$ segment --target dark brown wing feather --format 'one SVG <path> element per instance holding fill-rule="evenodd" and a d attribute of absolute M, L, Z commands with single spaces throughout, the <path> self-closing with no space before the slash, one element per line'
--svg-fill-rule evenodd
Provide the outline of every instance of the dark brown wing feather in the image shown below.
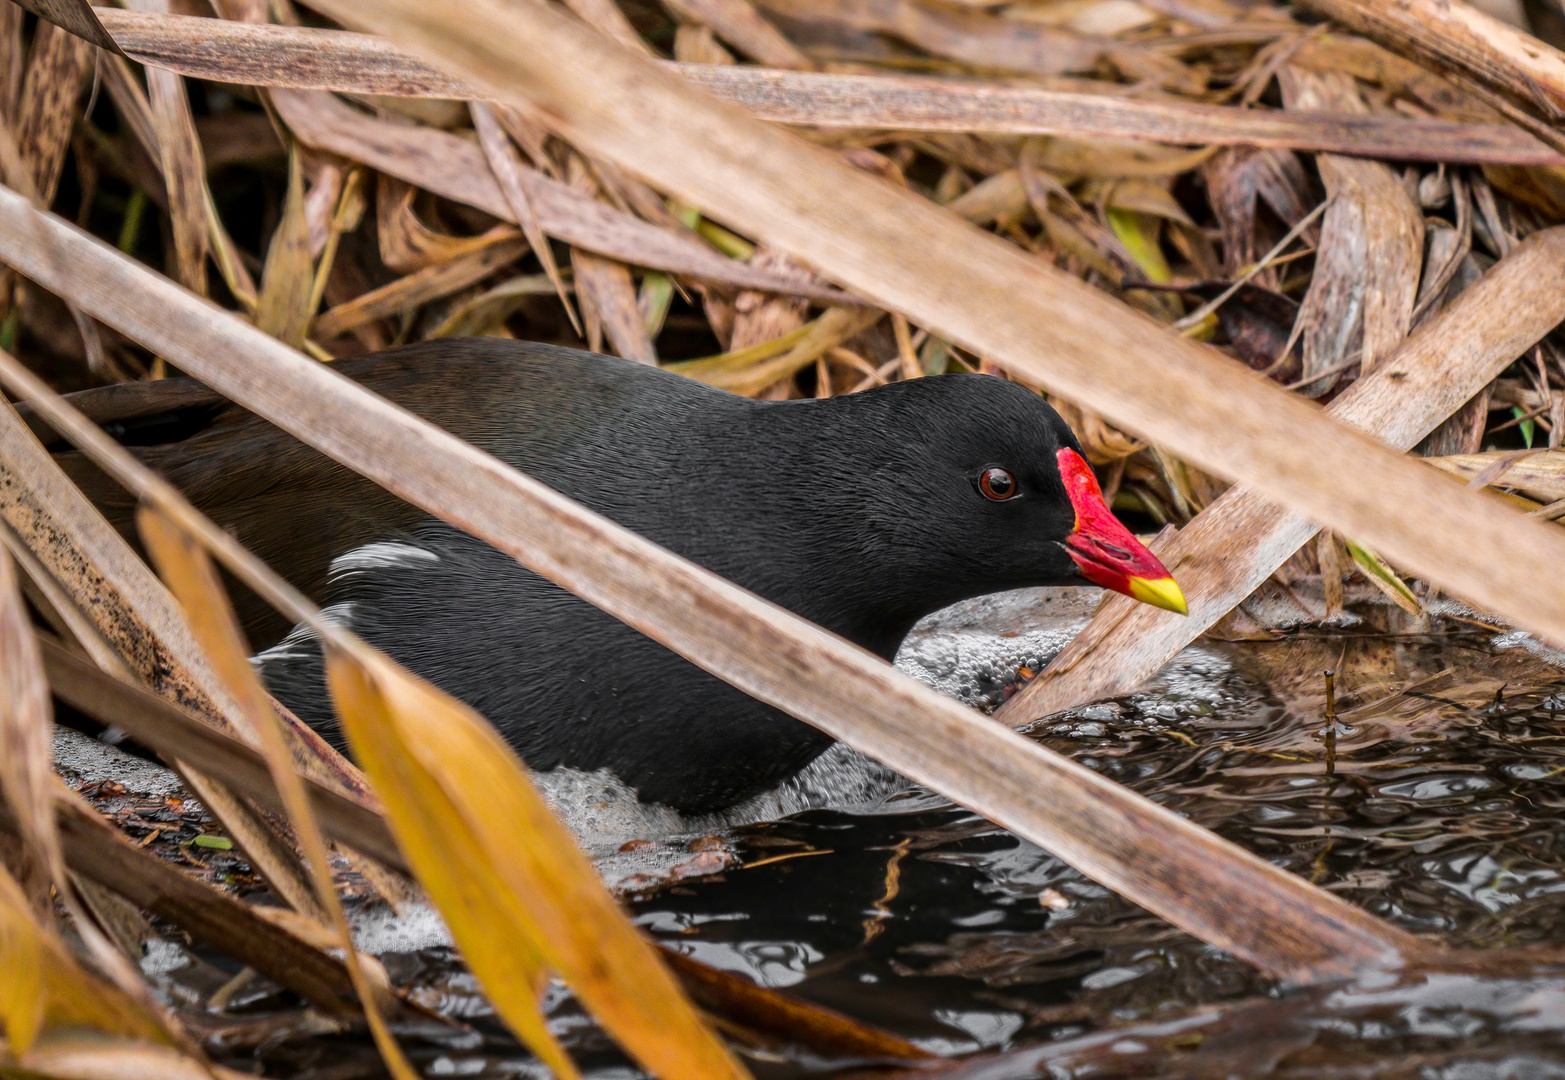
<path fill-rule="evenodd" d="M 193 503 L 313 597 L 322 597 L 331 559 L 342 552 L 393 535 L 428 516 L 190 378 L 112 385 L 70 395 L 71 403 L 126 444 L 141 459 L 171 480 Z M 442 354 L 420 347 L 340 361 L 336 370 L 460 435 L 478 424 L 486 428 L 496 411 L 530 374 L 527 362 L 514 367 L 453 363 L 452 342 Z M 134 525 L 136 500 L 83 456 L 69 449 L 43 421 L 23 406 L 23 416 L 65 470 L 122 534 L 140 551 Z M 264 648 L 288 632 L 288 624 L 248 590 L 236 586 L 233 599 L 254 648 Z"/>

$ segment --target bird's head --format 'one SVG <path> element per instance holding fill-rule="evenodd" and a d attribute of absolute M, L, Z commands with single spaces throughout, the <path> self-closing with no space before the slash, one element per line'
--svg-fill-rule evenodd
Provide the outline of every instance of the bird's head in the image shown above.
<path fill-rule="evenodd" d="M 840 399 L 836 422 L 819 449 L 838 464 L 826 482 L 838 490 L 832 500 L 868 539 L 862 552 L 880 588 L 918 597 L 929 610 L 968 596 L 1027 586 L 1094 584 L 1182 614 L 1187 610 L 1181 590 L 1159 560 L 1111 512 L 1074 433 L 1042 398 L 1018 385 L 984 375 L 950 375 L 904 382 Z M 834 458 L 833 444 L 844 449 Z"/>

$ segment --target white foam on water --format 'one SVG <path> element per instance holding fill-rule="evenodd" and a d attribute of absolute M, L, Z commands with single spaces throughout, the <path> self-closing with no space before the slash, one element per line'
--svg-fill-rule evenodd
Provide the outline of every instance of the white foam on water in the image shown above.
<path fill-rule="evenodd" d="M 182 781 L 174 772 L 158 764 L 126 753 L 97 739 L 56 724 L 53 743 L 53 753 L 56 766 L 76 775 L 79 779 L 92 782 L 115 781 L 133 793 L 160 796 L 183 795 Z"/>
<path fill-rule="evenodd" d="M 421 949 L 452 945 L 452 939 L 448 928 L 437 911 L 426 903 L 415 901 L 404 904 L 401 913 L 379 904 L 351 913 L 349 919 L 355 943 L 360 950 L 374 955 L 415 952 Z"/>
<path fill-rule="evenodd" d="M 1553 666 L 1565 668 L 1565 653 L 1550 647 L 1525 631 L 1510 631 L 1495 636 L 1492 641 L 1493 646 L 1499 649 L 1519 648 L 1524 650 Z"/>
<path fill-rule="evenodd" d="M 778 787 L 719 813 L 687 817 L 665 806 L 643 803 L 630 788 L 608 773 L 560 769 L 535 776 L 544 795 L 589 853 L 611 888 L 638 876 L 661 878 L 696 856 L 688 841 L 816 808 L 859 814 L 914 812 L 946 805 L 944 800 L 840 743 Z M 979 598 L 934 614 L 917 625 L 897 657 L 897 667 L 946 694 L 974 703 L 992 699 L 1022 664 L 1041 666 L 1077 633 L 1102 595 L 1095 589 L 1032 589 Z M 63 728 L 55 741 L 60 763 L 91 780 L 116 779 L 130 791 L 164 795 L 181 792 L 176 774 Z M 415 902 L 398 914 L 377 903 L 351 916 L 358 946 L 371 953 L 408 952 L 451 944 L 450 933 L 435 909 Z M 1187 693 L 1216 676 L 1223 662 L 1205 655 L 1181 672 Z M 409 558 L 408 551 L 366 552 L 367 557 Z M 622 849 L 630 841 L 651 841 Z"/>
<path fill-rule="evenodd" d="M 162 938 L 150 938 L 144 944 L 144 952 L 139 965 L 144 973 L 151 978 L 170 974 L 189 966 L 191 959 L 181 946 Z"/>

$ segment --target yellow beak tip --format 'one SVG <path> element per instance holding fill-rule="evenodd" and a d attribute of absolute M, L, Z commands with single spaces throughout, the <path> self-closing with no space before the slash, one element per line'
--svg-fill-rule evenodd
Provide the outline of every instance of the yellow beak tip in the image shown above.
<path fill-rule="evenodd" d="M 1135 599 L 1146 604 L 1188 616 L 1188 606 L 1181 590 L 1172 577 L 1166 577 L 1159 579 L 1133 577 L 1128 580 L 1128 593 Z"/>

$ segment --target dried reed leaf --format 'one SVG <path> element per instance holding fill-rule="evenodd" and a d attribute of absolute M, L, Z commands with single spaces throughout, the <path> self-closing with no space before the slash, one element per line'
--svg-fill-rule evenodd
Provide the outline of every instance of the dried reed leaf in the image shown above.
<path fill-rule="evenodd" d="M 45 23 L 51 23 L 66 29 L 73 35 L 91 44 L 115 53 L 121 51 L 111 34 L 105 30 L 98 18 L 96 10 L 82 0 L 16 0 L 20 7 L 35 14 Z"/>
<path fill-rule="evenodd" d="M 1394 569 L 1370 549 L 1346 539 L 1345 544 L 1350 555 L 1373 585 L 1400 607 L 1414 615 L 1423 615 L 1423 606 L 1417 597 Z"/>
<path fill-rule="evenodd" d="M 335 888 L 325 840 L 302 780 L 293 767 L 282 724 L 253 664 L 230 603 L 207 553 L 179 524 L 153 507 L 142 506 L 136 521 L 148 550 L 163 577 L 182 604 L 192 630 L 230 692 L 242 704 L 301 847 L 317 903 L 313 908 L 294 907 L 312 922 L 324 921 L 335 947 L 343 951 L 354 988 L 382 1060 L 394 1080 L 417 1080 L 417 1074 L 386 1025 L 384 1012 L 390 1001 L 382 969 L 377 980 L 364 957 L 355 948 L 351 931 Z"/>
<path fill-rule="evenodd" d="M 1386 354 L 1407 337 L 1423 262 L 1423 215 L 1398 178 L 1385 164 L 1324 154 L 1316 160 L 1330 200 L 1321 224 L 1315 267 L 1297 319 L 1302 332 L 1303 377 L 1323 376 L 1301 388 L 1305 396 L 1321 397 L 1339 381 L 1344 365 L 1357 350 L 1362 374 L 1372 372 Z M 1364 107 L 1348 78 L 1324 76 L 1286 69 L 1279 73 L 1289 107 L 1310 108 L 1325 104 L 1341 108 Z"/>
<path fill-rule="evenodd" d="M 1045 75 L 1089 71 L 1110 48 L 1127 52 L 1119 43 L 960 8 L 927 6 L 907 0 L 763 0 L 762 7 L 797 20 L 831 23 L 865 31 L 892 34 L 932 54 L 956 60 L 980 70 L 1005 70 Z"/>
<path fill-rule="evenodd" d="M 1210 202 L 1220 228 L 1225 270 L 1233 278 L 1254 265 L 1267 244 L 1262 242 L 1257 229 L 1257 213 L 1263 204 L 1291 227 L 1304 220 L 1311 210 L 1310 185 L 1298 156 L 1287 149 L 1233 149 L 1214 156 L 1202 170 Z M 1257 286 L 1275 291 L 1278 286 L 1278 271 L 1263 267 L 1253 276 Z M 1318 239 L 1318 226 L 1309 233 L 1312 242 Z"/>
<path fill-rule="evenodd" d="M 327 651 L 327 678 L 346 735 L 385 799 L 389 821 L 410 864 L 444 914 L 466 962 L 506 1022 L 559 1076 L 579 1076 L 539 1015 L 537 978 L 547 966 L 557 971 L 628 1052 L 656 1075 L 741 1078 L 747 1074 L 703 1025 L 653 953 L 598 882 L 590 865 L 531 784 L 513 752 L 478 714 L 412 676 L 364 646 L 331 641 Z"/>
<path fill-rule="evenodd" d="M 730 351 L 737 351 L 766 342 L 781 339 L 803 327 L 808 306 L 801 298 L 772 295 L 748 290 L 739 293 L 734 300 L 734 325 L 729 344 Z M 792 270 L 796 266 L 783 254 L 762 248 L 751 260 L 753 265 L 782 270 Z"/>
<path fill-rule="evenodd" d="M 596 351 L 600 349 L 602 338 L 606 336 L 615 354 L 638 363 L 657 366 L 657 356 L 644 318 L 638 307 L 636 290 L 629 270 L 624 264 L 603 258 L 585 250 L 573 250 L 572 256 L 577 292 L 588 329 L 589 347 Z"/>
<path fill-rule="evenodd" d="M 1291 53 L 1286 62 L 1320 73 L 1337 72 L 1349 75 L 1369 85 L 1381 87 L 1389 96 L 1415 101 L 1438 116 L 1486 121 L 1502 119 L 1499 114 L 1476 97 L 1425 67 L 1363 37 L 1330 31 L 1311 35 Z"/>
<path fill-rule="evenodd" d="M 320 339 L 330 339 L 371 321 L 405 312 L 479 282 L 525 255 L 529 244 L 513 234 L 495 234 L 489 243 L 437 265 L 428 266 L 328 310 L 315 321 L 314 332 Z"/>
<path fill-rule="evenodd" d="M 1100 416 L 1065 399 L 1055 399 L 1051 403 L 1078 436 L 1092 464 L 1104 465 L 1123 460 L 1145 449 L 1145 445 L 1104 422 Z"/>
<path fill-rule="evenodd" d="M 15 117 L 18 97 L 26 64 L 26 44 L 23 35 L 24 9 L 14 3 L 0 7 L 0 120 L 9 124 Z"/>
<path fill-rule="evenodd" d="M 1163 667 L 1176 653 L 1253 591 L 1317 531 L 1317 525 L 1246 488 L 1226 492 L 1158 552 L 1179 579 L 1190 607 L 1189 619 L 1159 619 L 1108 599 L 1089 624 L 1034 682 L 1001 708 L 999 716 L 1015 725 L 1099 698 L 1126 693 Z M 1558 281 L 1565 254 L 1565 227 L 1535 234 L 1438 315 L 1426 322 L 1375 372 L 1357 381 L 1333 402 L 1329 411 L 1341 420 L 1373 430 L 1393 447 L 1409 448 L 1565 317 L 1565 294 Z"/>
<path fill-rule="evenodd" d="M 377 179 L 376 208 L 376 237 L 382 262 L 391 269 L 404 273 L 442 265 L 515 235 L 509 226 L 496 226 L 480 236 L 454 236 L 431 228 L 421 219 L 414 206 L 422 192 L 418 186 L 382 173 Z M 395 125 L 405 130 L 415 130 L 402 125 Z"/>
<path fill-rule="evenodd" d="M 481 149 L 458 137 L 428 129 L 410 129 L 359 114 L 328 95 L 279 90 L 273 92 L 274 105 L 300 141 L 364 163 L 387 174 L 509 221 L 514 213 L 488 167 Z M 850 299 L 839 291 L 808 282 L 763 273 L 734 260 L 723 258 L 706 246 L 662 230 L 571 190 L 568 186 L 530 170 L 519 172 L 544 232 L 574 245 L 626 263 L 665 270 L 712 282 L 804 296 L 824 302 L 840 302 Z"/>
<path fill-rule="evenodd" d="M 211 247 L 206 214 L 207 191 L 205 162 L 182 77 L 166 69 L 150 68 L 145 72 L 159 146 L 161 167 L 168 190 L 170 216 L 180 280 L 199 294 L 206 295 L 206 259 Z M 128 0 L 131 6 L 144 12 L 167 15 L 169 10 L 168 0 Z"/>
<path fill-rule="evenodd" d="M 55 632 L 91 658 L 92 662 L 104 670 L 129 679 L 129 671 L 119 653 L 31 551 L 26 547 L 9 527 L 0 528 L 0 541 L 22 571 L 22 587 L 27 598 L 43 619 Z"/>
<path fill-rule="evenodd" d="M 1000 135 L 1057 134 L 1088 138 L 1142 139 L 1189 145 L 1246 145 L 1317 150 L 1403 160 L 1443 160 L 1538 165 L 1558 163 L 1561 155 L 1533 138 L 1504 126 L 1346 113 L 1303 113 L 1215 106 L 1171 99 L 1134 99 L 1092 94 L 881 75 L 834 74 L 692 64 L 678 66 L 682 76 L 773 121 L 813 126 L 918 131 L 977 132 Z M 381 39 L 347 32 L 149 16 L 111 9 L 97 9 L 122 45 L 138 61 L 200 78 L 264 86 L 447 98 L 483 98 L 481 89 L 437 71 Z"/>
<path fill-rule="evenodd" d="M 747 0 L 665 0 L 665 4 L 676 14 L 690 21 L 709 27 L 732 46 L 767 67 L 777 69 L 813 70 L 817 64 L 761 16 Z"/>
<path fill-rule="evenodd" d="M 1476 94 L 1507 117 L 1556 149 L 1565 149 L 1565 55 L 1536 38 L 1470 6 L 1445 0 L 1303 0 L 1303 6 L 1332 18 L 1401 55 L 1408 56 Z"/>
<path fill-rule="evenodd" d="M 63 944 L 37 917 L 19 885 L 4 867 L 0 865 L 0 969 L 7 973 L 0 981 L 0 1021 L 7 1041 L 0 1053 L 0 1064 L 13 1069 L 28 1062 L 28 1053 L 41 1036 L 59 1027 L 80 1026 L 108 1034 L 167 1045 L 174 1042 L 158 1017 L 116 987 L 87 972 Z"/>
<path fill-rule="evenodd" d="M 289 155 L 288 183 L 281 218 L 269 242 L 255 317 L 257 327 L 296 349 L 302 345 L 313 315 L 314 285 L 310 247 L 310 230 L 305 211 L 303 169 L 299 150 L 296 146 Z"/>
<path fill-rule="evenodd" d="M 608 35 L 627 47 L 647 55 L 654 55 L 651 50 L 614 0 L 566 0 L 566 5 L 587 23 Z"/>
<path fill-rule="evenodd" d="M 682 22 L 676 26 L 672 52 L 675 60 L 680 63 L 691 64 L 712 64 L 731 65 L 737 63 L 736 57 L 722 45 L 710 28 L 704 25 Z"/>
<path fill-rule="evenodd" d="M 799 619 L 627 532 L 310 361 L 235 318 L 217 311 L 114 251 L 0 189 L 0 257 L 52 288 L 65 289 L 90 312 L 174 359 L 202 381 L 400 495 L 485 540 L 763 701 L 788 711 L 1021 834 L 1176 924 L 1268 969 L 1302 979 L 1349 971 L 1421 949 L 1411 937 L 1316 889 L 1094 773 L 1002 728 Z M 896 191 L 849 171 L 831 178 L 852 192 L 866 182 L 875 203 L 854 208 L 867 214 Z M 593 54 L 589 35 L 551 52 L 552 57 Z M 547 37 L 573 33 L 572 24 L 548 16 Z M 591 57 L 612 72 L 617 53 Z M 982 260 L 963 264 L 963 273 L 980 277 Z M 963 295 L 994 319 L 994 305 Z M 1005 293 L 1008 305 L 1037 285 Z M 497 14 L 486 7 L 480 26 Z M 1177 338 L 1164 357 L 1177 356 Z"/>
<path fill-rule="evenodd" d="M 671 363 L 666 368 L 699 381 L 746 396 L 751 396 L 813 364 L 829 349 L 839 345 L 878 322 L 884 312 L 866 308 L 832 308 L 796 332 L 791 331 L 774 340 L 714 357 Z"/>
<path fill-rule="evenodd" d="M 332 159 L 318 161 L 307 177 L 311 183 L 303 201 L 303 210 L 308 236 L 308 249 L 312 258 L 322 255 L 330 242 L 334 224 L 343 210 L 343 198 L 347 185 L 347 177 L 351 174 L 362 175 L 362 171 Z"/>
<path fill-rule="evenodd" d="M 49 895 L 49 883 L 64 880 L 63 861 L 55 831 L 50 796 L 53 789 L 52 746 L 53 714 L 36 639 L 20 591 L 15 561 L 0 552 L 0 802 L 9 807 L 12 818 L 39 874 L 36 881 L 23 880 L 27 894 L 43 900 L 38 914 L 45 919 L 52 917 L 54 905 Z"/>
<path fill-rule="evenodd" d="M 21 88 L 15 127 L 18 147 L 22 160 L 31 165 L 33 186 L 45 203 L 52 202 L 59 180 L 85 77 L 88 72 L 92 49 L 84 40 L 62 31 L 48 21 L 38 25 Z"/>
<path fill-rule="evenodd" d="M 555 285 L 544 275 L 520 275 L 509 279 L 482 292 L 456 303 L 446 317 L 425 334 L 426 339 L 453 336 L 481 336 L 500 323 L 529 297 L 548 295 L 555 291 Z M 561 282 L 568 295 L 574 288 L 567 282 Z"/>
<path fill-rule="evenodd" d="M 1315 536 L 1314 550 L 1320 570 L 1319 574 L 1325 601 L 1327 623 L 1341 617 L 1344 597 L 1339 541 L 1335 534 L 1328 530 L 1323 530 Z"/>
<path fill-rule="evenodd" d="M 159 179 L 167 182 L 162 172 L 164 161 L 161 137 L 150 100 L 125 59 L 116 55 L 104 57 L 100 69 L 122 120 L 159 170 Z M 228 288 L 244 307 L 253 308 L 256 302 L 256 287 L 240 257 L 237 248 L 217 215 L 215 203 L 202 175 L 201 182 L 206 233 L 211 245 L 211 253 Z"/>
<path fill-rule="evenodd" d="M 481 102 L 471 102 L 469 106 L 479 142 L 491 169 L 521 228 L 545 272 L 554 286 L 573 328 L 581 332 L 580 322 L 558 268 L 552 249 L 539 223 L 521 175 L 523 167 L 517 152 L 490 106 Z"/>
<path fill-rule="evenodd" d="M 1507 464 L 1502 475 L 1496 478 L 1491 475 L 1484 482 L 1518 490 L 1546 502 L 1565 498 L 1565 452 L 1556 449 L 1533 454 Z M 1426 458 L 1428 463 L 1459 477 L 1470 480 L 1486 476 L 1495 465 L 1505 463 L 1505 459 L 1514 457 L 1513 451 Z"/>

